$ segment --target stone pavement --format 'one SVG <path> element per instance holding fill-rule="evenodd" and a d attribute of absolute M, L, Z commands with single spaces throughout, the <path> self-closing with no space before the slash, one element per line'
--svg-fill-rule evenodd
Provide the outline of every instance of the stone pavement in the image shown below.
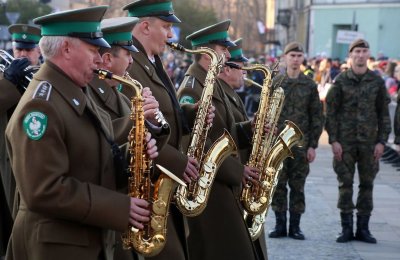
<path fill-rule="evenodd" d="M 267 238 L 268 232 L 275 224 L 274 212 L 270 209 L 265 225 L 269 260 L 288 260 L 292 259 L 319 260 L 339 259 L 358 260 L 396 260 L 400 259 L 400 172 L 388 164 L 380 162 L 380 171 L 375 179 L 374 194 L 374 208 L 370 221 L 370 230 L 377 240 L 378 244 L 369 244 L 357 241 L 346 243 L 336 243 L 336 236 L 341 230 L 339 211 L 336 207 L 338 192 L 336 176 L 332 168 L 332 155 L 330 146 L 327 141 L 327 135 L 325 131 L 320 139 L 320 144 L 317 150 L 317 158 L 311 165 L 311 170 L 305 187 L 306 201 L 306 211 L 301 220 L 301 228 L 307 238 L 303 242 L 289 238 Z M 358 178 L 356 173 L 354 188 L 354 202 L 358 189 Z"/>

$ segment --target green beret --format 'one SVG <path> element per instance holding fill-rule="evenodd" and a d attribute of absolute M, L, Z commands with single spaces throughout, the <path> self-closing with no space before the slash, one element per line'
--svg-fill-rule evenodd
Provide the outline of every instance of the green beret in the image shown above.
<path fill-rule="evenodd" d="M 181 23 L 180 19 L 174 15 L 173 5 L 171 0 L 137 0 L 123 7 L 123 10 L 128 10 L 128 16 L 133 17 L 157 17 L 165 21 L 173 23 Z"/>
<path fill-rule="evenodd" d="M 192 47 L 200 46 L 206 44 L 212 43 L 228 47 L 232 47 L 236 45 L 229 39 L 228 31 L 230 24 L 231 20 L 230 19 L 218 23 L 199 30 L 187 36 L 186 39 L 191 41 Z"/>
<path fill-rule="evenodd" d="M 246 62 L 249 60 L 243 55 L 242 44 L 242 38 L 240 38 L 236 40 L 235 39 L 234 43 L 237 46 L 229 47 L 228 51 L 229 50 L 231 57 L 229 60 L 230 61 L 235 62 Z"/>
<path fill-rule="evenodd" d="M 103 38 L 111 45 L 116 45 L 133 52 L 139 52 L 133 44 L 132 37 L 132 29 L 139 19 L 134 17 L 119 17 L 117 18 L 104 19 L 101 23 L 101 29 L 103 33 Z"/>
<path fill-rule="evenodd" d="M 108 7 L 109 6 L 98 6 L 96 7 L 92 7 L 80 9 L 70 10 L 54 13 L 37 18 L 33 20 L 35 24 L 41 25 L 41 30 L 42 36 L 66 36 L 78 38 L 92 45 L 103 47 L 110 47 L 108 43 L 102 38 L 102 33 L 100 29 L 100 23 Z"/>
<path fill-rule="evenodd" d="M 16 48 L 27 49 L 32 49 L 36 47 L 41 37 L 41 32 L 40 28 L 35 26 L 24 24 L 15 24 L 8 27 L 8 30 L 11 35 L 13 43 L 13 44 Z"/>
<path fill-rule="evenodd" d="M 284 50 L 284 54 L 286 54 L 292 51 L 299 52 L 300 52 L 304 53 L 304 49 L 302 45 L 298 42 L 292 42 L 288 44 L 287 44 Z"/>
<path fill-rule="evenodd" d="M 367 41 L 363 39 L 357 39 L 351 43 L 349 47 L 349 52 L 352 52 L 353 49 L 357 47 L 364 48 L 365 48 L 369 49 L 369 45 Z"/>

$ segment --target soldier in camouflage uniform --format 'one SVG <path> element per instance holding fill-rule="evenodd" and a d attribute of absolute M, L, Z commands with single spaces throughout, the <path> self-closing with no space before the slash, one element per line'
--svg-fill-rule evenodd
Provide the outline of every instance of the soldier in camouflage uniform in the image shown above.
<path fill-rule="evenodd" d="M 370 55 L 368 42 L 364 40 L 356 40 L 350 45 L 349 52 L 351 63 L 351 68 L 337 77 L 326 98 L 327 106 L 327 114 L 326 129 L 329 135 L 329 142 L 332 146 L 334 156 L 333 165 L 339 184 L 339 198 L 337 207 L 341 210 L 342 233 L 337 238 L 337 242 L 347 242 L 353 239 L 353 209 L 357 208 L 357 229 L 355 239 L 370 243 L 376 243 L 376 239 L 370 233 L 368 225 L 373 206 L 373 185 L 375 177 L 379 169 L 379 160 L 383 152 L 385 143 L 391 130 L 388 108 L 389 99 L 383 80 L 367 68 L 367 60 Z M 360 181 L 356 207 L 352 202 L 353 191 L 353 181 L 356 163 Z"/>
<path fill-rule="evenodd" d="M 300 128 L 304 135 L 302 146 L 292 148 L 294 159 L 289 158 L 284 161 L 283 166 L 272 202 L 272 207 L 276 216 L 276 227 L 269 233 L 269 237 L 274 238 L 287 236 L 286 219 L 286 212 L 288 209 L 288 193 L 287 184 L 290 188 L 289 201 L 290 222 L 289 229 L 289 236 L 295 239 L 302 240 L 306 239 L 299 226 L 301 215 L 305 210 L 305 198 L 304 189 L 306 178 L 309 172 L 309 163 L 313 162 L 315 158 L 315 150 L 318 145 L 318 141 L 323 128 L 323 121 L 322 106 L 319 97 L 316 84 L 308 77 L 301 73 L 300 66 L 304 59 L 303 47 L 298 42 L 292 42 L 287 45 L 284 52 L 287 67 L 285 74 L 276 76 L 275 82 L 279 82 L 283 80 L 281 86 L 283 88 L 285 95 L 284 105 L 278 123 L 278 130 L 284 129 L 284 121 L 288 120 L 292 121 Z"/>

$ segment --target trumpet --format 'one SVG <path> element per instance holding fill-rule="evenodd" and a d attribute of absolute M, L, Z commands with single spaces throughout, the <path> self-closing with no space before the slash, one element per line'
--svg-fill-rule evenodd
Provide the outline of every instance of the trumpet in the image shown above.
<path fill-rule="evenodd" d="M 0 50 L 0 58 L 5 62 L 0 64 L 0 71 L 4 73 L 5 69 L 10 65 L 15 58 L 6 51 L 1 49 Z M 23 89 L 25 90 L 29 84 L 32 79 L 34 74 L 40 67 L 41 66 L 27 66 L 29 67 L 25 68 L 25 71 L 32 70 L 32 69 L 34 70 L 24 77 L 27 81 L 27 84 L 22 84 Z"/>

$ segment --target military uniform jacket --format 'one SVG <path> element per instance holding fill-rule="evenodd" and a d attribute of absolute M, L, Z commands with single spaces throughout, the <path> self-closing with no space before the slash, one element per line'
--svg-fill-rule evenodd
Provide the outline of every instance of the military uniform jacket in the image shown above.
<path fill-rule="evenodd" d="M 255 259 L 255 251 L 244 221 L 241 208 L 238 199 L 239 194 L 236 192 L 241 185 L 242 175 L 244 167 L 239 158 L 229 156 L 222 164 L 218 171 L 214 182 L 211 189 L 209 200 L 205 209 L 200 215 L 196 217 L 188 218 L 190 233 L 188 239 L 190 256 L 192 260 L 215 259 Z M 212 102 L 216 109 L 212 127 L 208 133 L 208 138 L 214 141 L 223 134 L 223 129 L 227 129 L 230 133 L 235 141 L 238 140 L 237 128 L 229 106 L 229 102 L 223 92 L 218 80 L 216 81 Z M 178 93 L 180 101 L 191 100 L 196 103 L 200 98 L 202 93 L 207 72 L 199 64 L 195 63 L 189 67 Z"/>
<path fill-rule="evenodd" d="M 170 128 L 170 136 L 167 143 L 163 148 L 159 150 L 159 155 L 154 162 L 163 166 L 182 179 L 188 160 L 186 155 L 181 148 L 181 142 L 184 134 L 183 129 L 183 120 L 179 105 L 176 99 L 176 94 L 171 81 L 168 78 L 169 86 L 165 86 L 163 82 L 157 74 L 155 66 L 150 62 L 144 49 L 140 42 L 133 37 L 133 43 L 140 51 L 136 53 L 132 53 L 133 61 L 131 68 L 129 71 L 130 76 L 141 83 L 143 87 L 149 87 L 153 95 L 159 103 L 159 108 L 162 113 L 169 124 Z M 187 251 L 184 224 L 184 218 L 175 206 L 170 206 L 170 213 L 167 223 L 167 243 L 162 252 L 151 259 L 187 259 Z M 125 87 L 121 92 L 130 98 L 134 93 Z M 180 251 L 180 244 L 185 252 Z M 159 57 L 155 58 L 161 62 Z M 175 104 L 173 98 L 175 98 Z"/>
<path fill-rule="evenodd" d="M 97 259 L 101 251 L 106 251 L 111 245 L 105 243 L 105 229 L 124 231 L 128 226 L 130 200 L 128 196 L 115 191 L 115 176 L 110 146 L 100 130 L 92 120 L 93 116 L 97 117 L 106 134 L 113 136 L 110 117 L 85 96 L 81 88 L 75 84 L 59 69 L 47 60 L 35 75 L 17 107 L 6 130 L 7 145 L 16 182 L 21 195 L 21 204 L 15 222 L 9 247 L 7 259 Z M 41 117 L 42 127 L 25 127 L 27 122 L 33 123 L 33 115 Z"/>
<path fill-rule="evenodd" d="M 143 87 L 149 87 L 151 90 L 153 95 L 159 103 L 159 108 L 170 125 L 171 133 L 167 144 L 159 152 L 159 156 L 154 162 L 159 163 L 179 177 L 183 180 L 183 174 L 187 164 L 187 157 L 181 150 L 181 140 L 184 133 L 183 130 L 183 121 L 182 116 L 177 109 L 170 95 L 176 96 L 175 89 L 171 94 L 171 90 L 168 86 L 164 86 L 164 84 L 157 74 L 155 67 L 149 60 L 141 44 L 134 38 L 134 44 L 140 51 L 136 53 L 132 53 L 133 63 L 129 71 L 130 76 L 141 83 Z M 123 88 L 122 93 L 129 98 L 133 95 L 133 91 L 127 88 Z M 170 86 L 173 88 L 172 82 L 170 80 Z"/>
<path fill-rule="evenodd" d="M 220 79 L 219 81 L 230 102 L 231 107 L 235 122 L 243 122 L 249 120 L 243 103 L 240 97 L 235 90 L 232 89 L 224 80 Z M 267 254 L 267 250 L 265 236 L 264 232 L 262 232 L 259 238 L 255 242 L 254 240 L 255 247 L 260 249 L 258 256 L 260 260 L 263 259 L 268 259 Z M 240 157 L 243 164 L 247 163 L 251 150 L 252 146 L 248 146 L 250 147 L 244 149 L 240 149 Z M 241 192 L 241 186 L 240 189 Z"/>
<path fill-rule="evenodd" d="M 235 123 L 244 122 L 249 120 L 243 103 L 241 99 L 237 93 L 223 80 L 219 79 L 220 84 L 228 99 L 230 103 L 230 107 L 232 108 L 232 112 Z M 240 153 L 241 163 L 246 164 L 249 157 L 249 155 L 251 151 L 251 146 L 250 146 L 243 149 L 240 149 Z M 250 139 L 253 137 L 249 136 L 246 138 Z"/>
<path fill-rule="evenodd" d="M 1 179 L 3 184 L 8 206 L 12 210 L 13 209 L 15 188 L 15 181 L 12 175 L 11 169 L 8 156 L 6 149 L 5 138 L 5 130 L 14 107 L 16 106 L 20 99 L 21 95 L 16 86 L 6 79 L 3 78 L 3 74 L 1 74 L 0 79 L 0 171 Z"/>
<path fill-rule="evenodd" d="M 361 79 L 355 75 L 351 68 L 348 70 L 338 75 L 328 93 L 326 98 L 327 106 L 327 112 L 326 129 L 329 135 L 329 143 L 338 142 L 344 144 L 375 144 L 379 142 L 386 142 L 391 129 L 388 109 L 388 105 L 390 101 L 383 80 L 373 72 L 369 70 L 363 75 Z"/>
<path fill-rule="evenodd" d="M 306 149 L 310 147 L 314 149 L 318 147 L 318 141 L 323 129 L 323 125 L 324 121 L 322 107 L 316 85 L 310 78 L 301 73 L 297 79 L 291 79 L 287 77 L 287 75 L 282 74 L 275 77 L 273 82 L 280 82 L 284 76 L 281 86 L 284 91 L 285 97 L 284 104 L 278 122 L 278 130 L 281 131 L 284 127 L 284 121 L 289 120 L 295 123 L 303 133 L 304 137 L 302 145 Z"/>

